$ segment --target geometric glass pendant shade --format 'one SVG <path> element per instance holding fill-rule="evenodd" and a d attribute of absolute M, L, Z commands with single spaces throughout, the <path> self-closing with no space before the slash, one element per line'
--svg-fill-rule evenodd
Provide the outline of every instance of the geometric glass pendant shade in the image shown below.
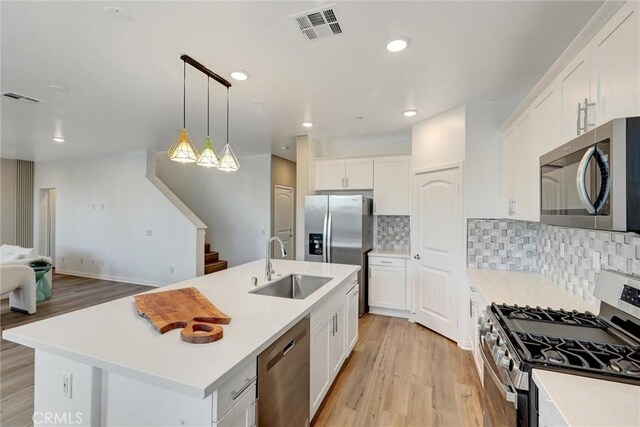
<path fill-rule="evenodd" d="M 220 166 L 218 166 L 218 169 L 225 172 L 231 172 L 239 170 L 240 165 L 229 143 L 229 88 L 227 88 L 227 114 L 226 118 L 227 132 L 227 142 L 220 153 L 219 157 L 220 161 Z"/>
<path fill-rule="evenodd" d="M 199 156 L 196 164 L 207 168 L 218 167 L 220 163 L 218 157 L 213 148 L 210 136 L 210 123 L 209 86 L 209 77 L 207 77 L 207 136 L 204 143 L 202 150 Z"/>
<path fill-rule="evenodd" d="M 168 154 L 169 159 L 181 163 L 195 163 L 198 159 L 198 154 L 197 150 L 192 143 L 190 138 L 186 130 L 186 61 L 184 61 L 183 70 L 183 128 L 181 132 L 169 149 Z"/>
<path fill-rule="evenodd" d="M 219 157 L 220 161 L 220 165 L 218 167 L 219 170 L 227 172 L 231 172 L 239 170 L 240 165 L 230 145 L 227 143 L 222 150 Z"/>
<path fill-rule="evenodd" d="M 205 140 L 204 144 L 196 164 L 205 167 L 209 168 L 213 167 L 217 168 L 220 164 L 220 161 L 218 157 L 213 148 L 210 136 L 207 136 Z"/>
<path fill-rule="evenodd" d="M 195 163 L 198 159 L 198 153 L 191 140 L 185 128 L 182 130 L 180 134 L 169 149 L 168 154 L 170 160 L 182 163 Z"/>

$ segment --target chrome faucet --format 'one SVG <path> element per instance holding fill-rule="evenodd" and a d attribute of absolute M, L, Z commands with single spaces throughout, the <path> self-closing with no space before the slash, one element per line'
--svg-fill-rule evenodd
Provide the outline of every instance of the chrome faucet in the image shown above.
<path fill-rule="evenodd" d="M 270 238 L 267 242 L 266 247 L 266 255 L 265 278 L 266 282 L 271 281 L 274 272 L 271 261 L 270 252 L 270 248 L 271 242 L 275 241 L 279 243 L 281 250 L 282 257 L 285 258 L 287 257 L 287 253 L 282 240 L 278 237 L 275 236 Z"/>

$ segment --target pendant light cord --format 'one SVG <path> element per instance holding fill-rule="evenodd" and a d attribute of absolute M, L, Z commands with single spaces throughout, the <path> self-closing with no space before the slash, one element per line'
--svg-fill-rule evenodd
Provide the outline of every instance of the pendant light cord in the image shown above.
<path fill-rule="evenodd" d="M 227 144 L 229 144 L 229 89 L 227 86 L 227 119 L 226 117 L 227 125 Z"/>
<path fill-rule="evenodd" d="M 183 61 L 183 129 L 186 129 L 186 61 Z"/>
<path fill-rule="evenodd" d="M 209 106 L 210 102 L 210 98 L 209 94 L 210 90 L 210 86 L 209 81 L 210 83 L 210 79 L 208 76 L 207 81 L 207 136 L 210 136 L 210 108 Z"/>

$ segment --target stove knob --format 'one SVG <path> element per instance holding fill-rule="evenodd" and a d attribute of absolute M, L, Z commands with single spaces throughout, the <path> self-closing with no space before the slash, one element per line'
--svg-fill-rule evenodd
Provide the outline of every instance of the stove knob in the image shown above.
<path fill-rule="evenodd" d="M 513 360 L 511 357 L 507 356 L 502 356 L 504 357 L 501 357 L 499 362 L 500 366 L 511 371 L 513 368 Z"/>
<path fill-rule="evenodd" d="M 485 339 L 487 343 L 491 344 L 495 342 L 497 340 L 498 336 L 495 332 L 490 332 L 490 333 L 486 335 Z"/>

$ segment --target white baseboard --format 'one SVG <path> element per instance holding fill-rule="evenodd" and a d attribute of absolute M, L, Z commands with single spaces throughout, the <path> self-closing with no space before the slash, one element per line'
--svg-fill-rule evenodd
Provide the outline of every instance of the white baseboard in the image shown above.
<path fill-rule="evenodd" d="M 468 340 L 464 340 L 458 343 L 458 347 L 466 351 L 470 351 L 472 350 L 471 341 L 467 339 Z"/>
<path fill-rule="evenodd" d="M 378 307 L 369 307 L 369 312 L 373 314 L 394 317 L 403 318 L 408 319 L 410 314 L 408 310 L 400 310 Z"/>
<path fill-rule="evenodd" d="M 56 273 L 61 274 L 104 280 L 121 282 L 131 284 L 150 286 L 155 287 L 160 287 L 168 284 L 166 283 L 155 282 L 149 281 L 144 281 L 139 279 L 126 277 L 114 276 L 93 273 L 68 270 L 64 270 L 60 268 L 56 268 Z"/>

